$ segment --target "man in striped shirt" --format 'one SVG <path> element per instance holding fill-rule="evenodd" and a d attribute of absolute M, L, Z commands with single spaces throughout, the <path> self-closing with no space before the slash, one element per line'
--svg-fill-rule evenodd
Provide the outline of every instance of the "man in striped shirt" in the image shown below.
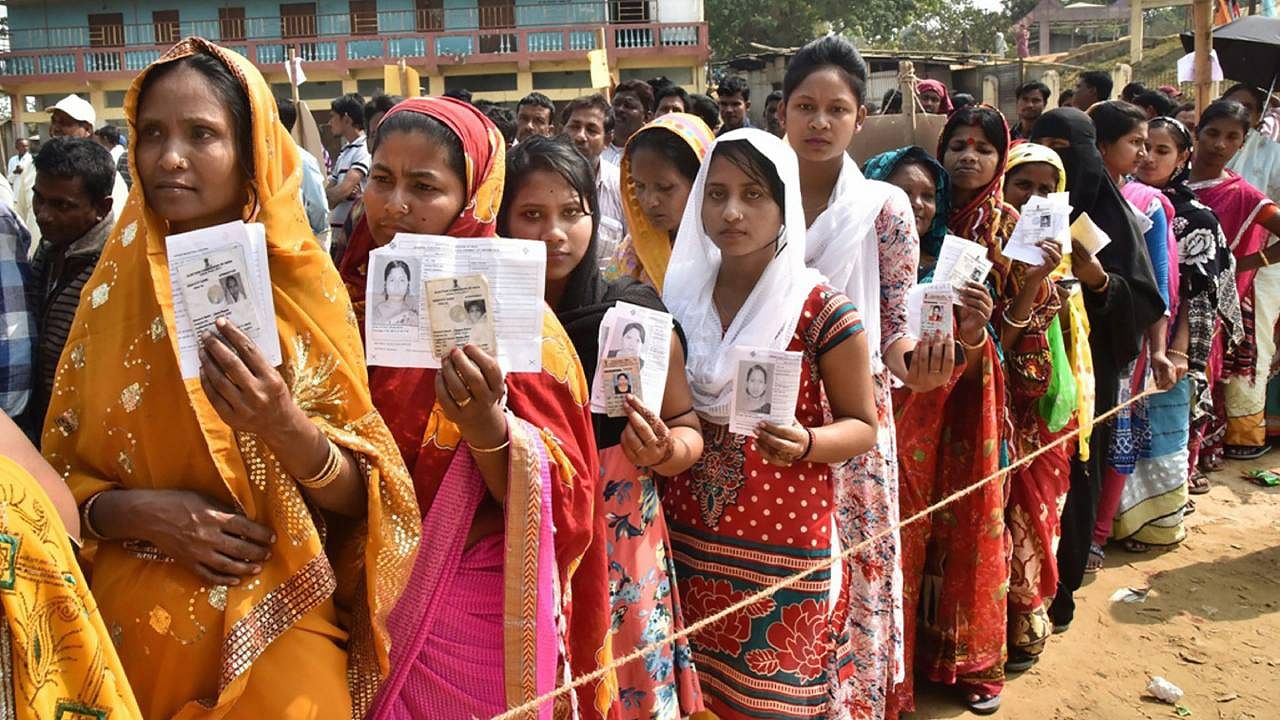
<path fill-rule="evenodd" d="M 93 140 L 62 137 L 47 141 L 34 160 L 35 178 L 33 209 L 44 240 L 32 261 L 32 276 L 28 294 L 36 323 L 35 379 L 33 396 L 24 426 L 38 444 L 40 430 L 51 395 L 57 365 L 67 339 L 84 286 L 95 268 L 114 223 L 112 189 L 115 177 L 115 165 L 109 152 Z"/>

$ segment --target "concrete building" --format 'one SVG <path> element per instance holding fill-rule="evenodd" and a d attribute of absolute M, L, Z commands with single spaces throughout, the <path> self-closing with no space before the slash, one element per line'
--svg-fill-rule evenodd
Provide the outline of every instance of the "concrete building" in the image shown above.
<path fill-rule="evenodd" d="M 123 121 L 124 95 L 133 77 L 180 38 L 197 34 L 229 47 L 253 60 L 284 97 L 290 92 L 284 64 L 292 48 L 302 58 L 308 80 L 299 90 L 315 111 L 327 111 L 329 100 L 349 91 L 369 95 L 383 88 L 383 66 L 404 61 L 420 73 L 424 93 L 435 94 L 466 87 L 478 99 L 512 103 L 535 89 L 561 102 L 591 91 L 587 51 L 605 47 L 614 79 L 648 79 L 661 74 L 693 91 L 704 91 L 709 45 L 702 0 L 330 0 L 279 3 L 261 0 L 129 0 L 107 3 L 96 0 L 8 0 L 9 48 L 0 47 L 0 90 L 11 97 L 15 132 L 23 136 L 46 133 L 46 108 L 71 91 L 92 102 L 101 124 Z"/>

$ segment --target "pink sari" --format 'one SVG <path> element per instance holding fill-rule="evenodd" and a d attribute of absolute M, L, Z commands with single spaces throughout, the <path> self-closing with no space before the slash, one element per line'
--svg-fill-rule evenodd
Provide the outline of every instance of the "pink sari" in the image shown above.
<path fill-rule="evenodd" d="M 405 640 L 391 646 L 391 673 L 368 717 L 378 720 L 408 720 L 432 717 L 491 717 L 530 699 L 522 687 L 531 678 L 538 696 L 553 688 L 558 655 L 555 621 L 555 563 L 552 534 L 550 465 L 536 428 L 511 417 L 509 508 L 532 508 L 527 517 L 507 517 L 507 533 L 487 536 L 468 548 L 463 548 L 476 510 L 487 488 L 470 453 L 456 452 L 421 528 L 434 541 L 422 544 L 407 589 L 388 619 L 391 636 Z M 523 578 L 529 552 L 537 553 L 536 574 Z M 545 703 L 538 711 L 539 720 L 551 719 L 553 703 Z M 492 682 L 494 673 L 504 681 Z"/>

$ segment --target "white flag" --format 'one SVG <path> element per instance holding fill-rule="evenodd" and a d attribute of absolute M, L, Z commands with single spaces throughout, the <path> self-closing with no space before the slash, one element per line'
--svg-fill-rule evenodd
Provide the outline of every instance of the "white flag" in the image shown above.
<path fill-rule="evenodd" d="M 293 85 L 299 86 L 306 82 L 307 79 L 302 66 L 302 59 L 299 57 L 295 57 L 285 62 L 285 70 Z"/>

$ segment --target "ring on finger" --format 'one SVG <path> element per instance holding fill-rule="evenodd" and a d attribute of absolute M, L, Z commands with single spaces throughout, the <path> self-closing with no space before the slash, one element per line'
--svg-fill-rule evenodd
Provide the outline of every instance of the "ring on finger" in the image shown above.
<path fill-rule="evenodd" d="M 458 407 L 460 409 L 464 408 L 472 402 L 473 397 L 469 395 L 461 400 L 454 399 L 454 402 Z"/>

